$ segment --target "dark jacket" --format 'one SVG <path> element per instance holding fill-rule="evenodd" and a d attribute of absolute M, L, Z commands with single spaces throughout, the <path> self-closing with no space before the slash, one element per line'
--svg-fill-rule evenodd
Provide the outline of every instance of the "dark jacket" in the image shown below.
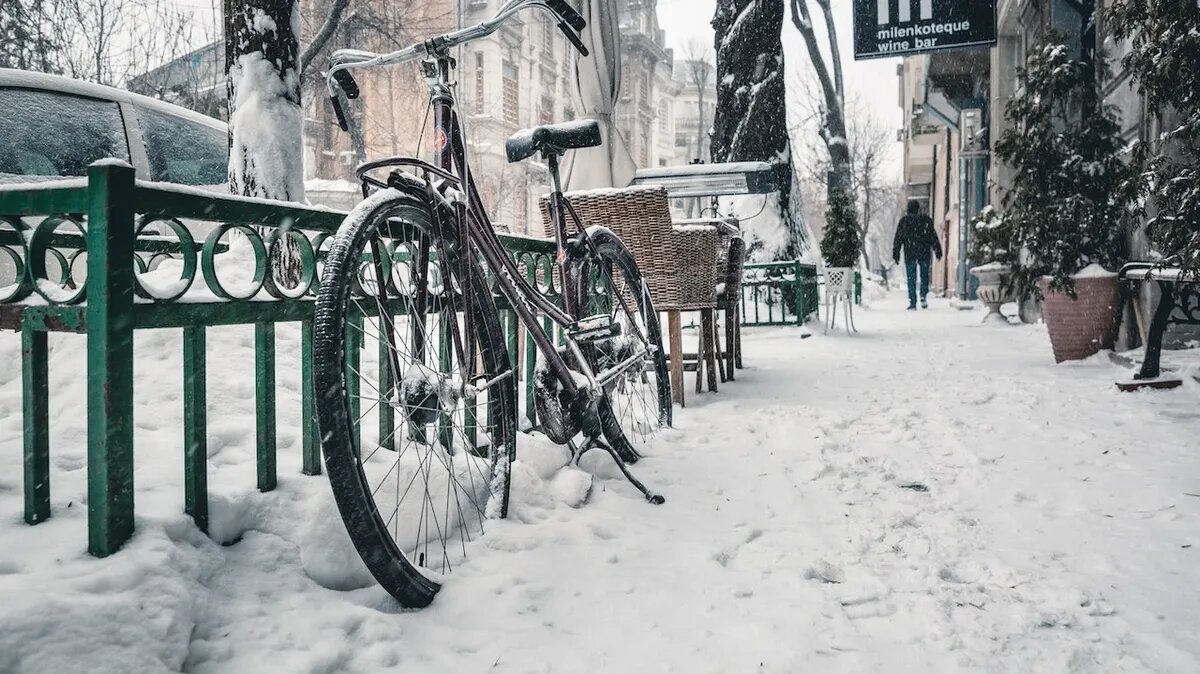
<path fill-rule="evenodd" d="M 941 245 L 931 219 L 927 216 L 920 214 L 910 214 L 902 217 L 896 231 L 893 247 L 893 258 L 898 264 L 903 251 L 906 261 L 928 260 L 932 252 L 939 260 L 943 255 Z"/>

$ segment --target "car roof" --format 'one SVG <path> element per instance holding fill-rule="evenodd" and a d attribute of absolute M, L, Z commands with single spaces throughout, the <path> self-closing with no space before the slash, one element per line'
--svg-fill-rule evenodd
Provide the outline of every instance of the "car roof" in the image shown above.
<path fill-rule="evenodd" d="M 227 125 L 222 121 L 170 103 L 141 95 L 125 90 L 55 75 L 15 69 L 0 68 L 0 87 L 15 87 L 50 91 L 129 104 L 134 104 L 184 118 L 188 120 L 223 132 L 227 132 Z"/>

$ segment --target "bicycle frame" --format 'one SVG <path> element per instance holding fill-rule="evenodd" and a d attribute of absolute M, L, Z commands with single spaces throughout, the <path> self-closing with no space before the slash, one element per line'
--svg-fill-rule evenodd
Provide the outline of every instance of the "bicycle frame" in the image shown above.
<path fill-rule="evenodd" d="M 432 109 L 434 148 L 433 166 L 445 174 L 453 175 L 466 196 L 466 208 L 455 208 L 460 241 L 469 241 L 470 246 L 495 273 L 495 286 L 527 329 L 547 367 L 555 376 L 566 393 L 574 396 L 580 387 L 566 359 L 540 324 L 537 314 L 543 314 L 561 328 L 570 329 L 583 317 L 578 313 L 583 305 L 581 279 L 573 278 L 571 262 L 579 255 L 594 252 L 589 249 L 572 251 L 568 245 L 571 236 L 584 234 L 580 219 L 563 195 L 559 179 L 557 155 L 547 157 L 553 182 L 549 205 L 556 246 L 555 265 L 562 283 L 563 308 L 559 307 L 544 297 L 522 276 L 515 262 L 507 254 L 494 230 L 472 176 L 463 133 L 457 114 L 451 82 L 453 60 L 448 53 L 434 53 L 424 64 Z M 590 387 L 597 387 L 638 364 L 645 353 L 644 349 L 613 367 L 598 373 L 592 372 L 578 345 L 569 336 L 563 341 Z M 416 264 L 427 258 L 428 252 L 418 251 Z M 568 231 L 568 214 L 574 223 L 574 231 Z M 581 235 L 580 240 L 590 247 L 590 239 Z M 424 306 L 418 297 L 414 306 Z M 424 294 L 423 288 L 417 288 L 418 296 Z"/>

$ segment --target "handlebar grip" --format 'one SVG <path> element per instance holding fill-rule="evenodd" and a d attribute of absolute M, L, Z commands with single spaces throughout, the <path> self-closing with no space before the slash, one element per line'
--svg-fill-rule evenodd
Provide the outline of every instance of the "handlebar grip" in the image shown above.
<path fill-rule="evenodd" d="M 547 0 L 547 4 L 567 22 L 574 29 L 581 32 L 586 28 L 587 24 L 586 20 L 565 0 Z"/>
<path fill-rule="evenodd" d="M 334 110 L 340 128 L 344 131 L 349 132 L 349 126 L 346 114 L 341 104 L 339 97 L 335 94 L 330 97 L 332 106 Z"/>
<path fill-rule="evenodd" d="M 357 99 L 360 94 L 360 90 L 351 73 L 347 70 L 338 70 L 334 72 L 333 77 L 348 99 Z"/>
<path fill-rule="evenodd" d="M 590 52 L 577 33 L 564 21 L 557 24 L 558 27 L 577 50 L 585 57 L 589 56 Z"/>

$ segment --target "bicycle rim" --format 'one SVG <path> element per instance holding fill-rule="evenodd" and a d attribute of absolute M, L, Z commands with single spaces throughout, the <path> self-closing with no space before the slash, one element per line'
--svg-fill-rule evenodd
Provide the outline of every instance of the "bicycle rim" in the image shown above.
<path fill-rule="evenodd" d="M 667 364 L 657 315 L 633 256 L 614 233 L 604 228 L 594 227 L 587 231 L 598 257 L 584 262 L 583 275 L 584 292 L 580 295 L 586 302 L 581 313 L 588 315 L 607 315 L 612 322 L 620 326 L 618 336 L 587 345 L 584 352 L 595 374 L 634 362 L 628 369 L 604 385 L 605 396 L 599 407 L 600 421 L 607 440 L 627 462 L 635 462 L 640 456 L 637 448 L 645 445 L 663 428 L 671 424 L 671 404 Z"/>
<path fill-rule="evenodd" d="M 472 259 L 464 266 L 457 241 L 450 233 L 436 230 L 427 206 L 398 192 L 383 192 L 360 205 L 340 229 L 327 257 L 314 322 L 315 387 L 325 461 L 337 503 L 353 542 L 376 579 L 406 607 L 427 606 L 447 576 L 466 559 L 470 543 L 486 531 L 489 519 L 507 515 L 510 464 L 514 457 L 515 391 L 512 378 L 494 381 L 510 368 L 497 315 L 481 271 Z"/>

